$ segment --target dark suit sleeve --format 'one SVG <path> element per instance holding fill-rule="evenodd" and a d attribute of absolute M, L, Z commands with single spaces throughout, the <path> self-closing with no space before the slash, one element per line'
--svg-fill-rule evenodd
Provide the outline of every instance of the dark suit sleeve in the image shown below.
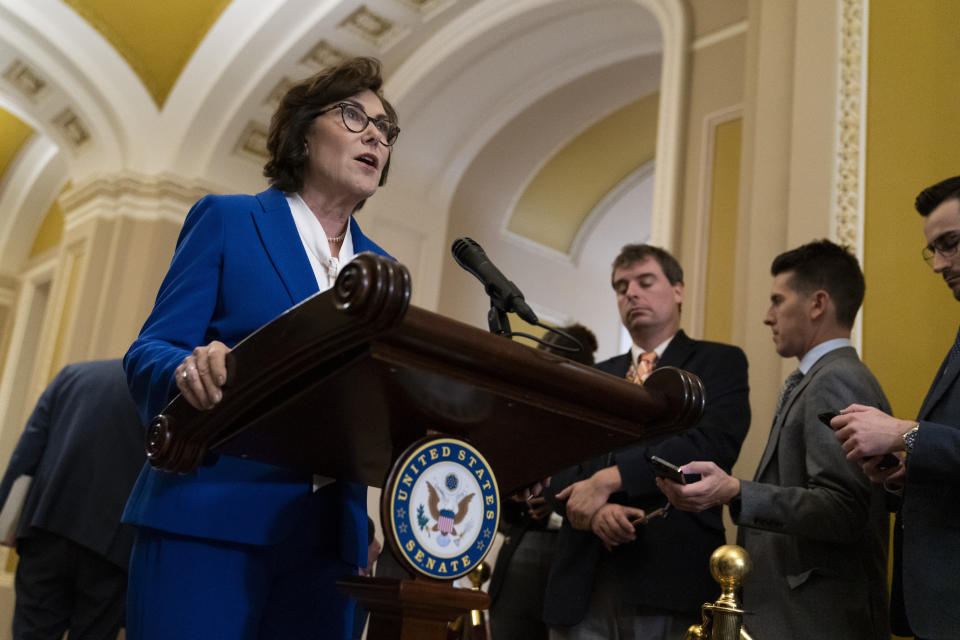
<path fill-rule="evenodd" d="M 623 487 L 630 501 L 642 500 L 651 496 L 657 499 L 661 496 L 648 461 L 649 455 L 656 455 L 681 466 L 695 460 L 711 460 L 729 472 L 737 458 L 750 423 L 749 391 L 746 355 L 738 348 L 717 343 L 697 342 L 693 356 L 681 367 L 701 377 L 706 391 L 706 407 L 699 423 L 681 434 L 670 437 L 655 444 L 630 448 L 616 453 L 616 463 L 621 475 Z"/>
<path fill-rule="evenodd" d="M 797 535 L 830 543 L 850 543 L 861 539 L 868 521 L 871 503 L 871 483 L 860 470 L 857 462 L 847 460 L 832 430 L 819 420 L 818 414 L 856 402 L 874 406 L 889 411 L 886 399 L 865 368 L 857 361 L 858 369 L 838 368 L 824 371 L 813 379 L 787 414 L 786 422 L 802 421 L 804 451 L 790 451 L 788 455 L 801 457 L 807 479 L 805 486 L 779 486 L 774 484 L 742 481 L 741 486 L 741 504 L 739 514 L 732 514 L 739 525 Z"/>
<path fill-rule="evenodd" d="M 222 264 L 225 219 L 216 199 L 208 196 L 197 202 L 188 214 L 180 234 L 170 267 L 160 287 L 154 307 L 135 342 L 131 346 L 123 360 L 132 396 L 140 409 L 143 423 L 147 424 L 176 393 L 174 370 L 195 346 L 209 342 L 206 333 L 216 304 Z"/>
<path fill-rule="evenodd" d="M 41 395 L 27 422 L 24 430 L 9 461 L 7 469 L 0 484 L 0 508 L 5 503 L 14 482 L 21 475 L 34 476 L 49 442 L 52 424 L 51 417 L 56 399 L 58 388 L 64 377 L 62 370 Z"/>
<path fill-rule="evenodd" d="M 914 447 L 907 461 L 908 484 L 948 484 L 960 487 L 960 426 L 954 426 L 925 421 L 919 421 L 920 428 Z"/>

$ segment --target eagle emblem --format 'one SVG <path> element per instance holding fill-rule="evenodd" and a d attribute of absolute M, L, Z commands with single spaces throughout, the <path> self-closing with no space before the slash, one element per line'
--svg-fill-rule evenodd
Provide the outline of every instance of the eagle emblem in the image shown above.
<path fill-rule="evenodd" d="M 436 522 L 431 529 L 440 533 L 440 537 L 437 542 L 442 546 L 449 544 L 449 536 L 459 536 L 455 526 L 460 524 L 468 514 L 469 505 L 475 494 L 471 493 L 467 494 L 456 503 L 452 502 L 441 505 L 443 501 L 439 492 L 431 483 L 427 481 L 428 497 L 428 506 L 430 514 Z M 456 512 L 452 507 L 456 506 Z"/>
<path fill-rule="evenodd" d="M 497 530 L 500 508 L 498 487 L 490 465 L 477 450 L 467 443 L 453 438 L 428 437 L 411 445 L 395 464 L 383 494 L 383 509 L 387 515 L 384 531 L 394 537 L 394 549 L 409 569 L 435 579 L 450 580 L 465 575 L 479 564 L 490 548 Z"/>

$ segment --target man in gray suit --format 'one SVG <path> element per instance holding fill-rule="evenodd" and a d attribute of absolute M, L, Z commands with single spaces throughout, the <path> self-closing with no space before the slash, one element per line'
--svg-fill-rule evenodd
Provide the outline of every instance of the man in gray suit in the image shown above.
<path fill-rule="evenodd" d="M 848 406 L 853 400 L 888 410 L 888 403 L 878 382 L 858 357 L 850 342 L 850 331 L 863 298 L 865 283 L 855 258 L 844 249 L 826 240 L 813 242 L 778 256 L 772 266 L 771 304 L 764 321 L 771 328 L 777 352 L 784 358 L 799 358 L 799 368 L 789 376 L 780 397 L 768 442 L 752 482 L 730 476 L 711 461 L 696 461 L 682 466 L 684 473 L 701 474 L 701 481 L 683 485 L 660 479 L 657 484 L 677 508 L 694 511 L 728 503 L 733 520 L 739 525 L 739 540 L 753 558 L 754 570 L 744 583 L 745 626 L 757 638 L 872 640 L 889 637 L 885 582 L 889 522 L 881 490 L 871 484 L 854 462 L 846 459 L 831 430 L 818 416 Z"/>
<path fill-rule="evenodd" d="M 20 556 L 15 579 L 14 640 L 59 640 L 67 629 L 71 638 L 100 639 L 115 638 L 123 621 L 128 564 L 133 538 L 133 529 L 119 522 L 122 509 L 145 459 L 143 433 L 138 410 L 130 396 L 120 360 L 107 360 L 74 364 L 64 367 L 40 396 L 14 451 L 0 485 L 0 504 L 5 503 L 15 479 L 24 474 L 34 477 L 25 499 L 16 536 L 16 547 Z"/>
<path fill-rule="evenodd" d="M 953 345 L 941 365 L 924 400 L 916 420 L 899 420 L 885 413 L 859 405 L 850 405 L 832 423 L 849 459 L 859 460 L 868 475 L 892 491 L 890 507 L 898 511 L 894 540 L 894 571 L 891 606 L 893 628 L 897 634 L 928 640 L 957 638 L 960 631 L 960 501 L 960 335 L 959 331 Z M 945 281 L 960 302 L 960 175 L 942 181 L 922 191 L 917 197 L 915 207 L 924 219 L 924 232 L 927 244 L 922 253 L 925 260 Z M 878 467 L 879 454 L 905 451 L 905 458 L 897 468 L 883 470 Z"/>

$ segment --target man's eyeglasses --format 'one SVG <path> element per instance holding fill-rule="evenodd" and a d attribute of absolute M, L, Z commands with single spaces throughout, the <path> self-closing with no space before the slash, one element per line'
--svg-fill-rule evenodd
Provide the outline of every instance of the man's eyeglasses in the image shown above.
<path fill-rule="evenodd" d="M 400 132 L 400 127 L 384 117 L 376 118 L 369 117 L 364 109 L 356 104 L 341 102 L 321 110 L 317 115 L 322 115 L 334 109 L 340 108 L 344 124 L 350 132 L 362 133 L 372 121 L 380 136 L 380 142 L 386 146 L 393 146 Z"/>
<path fill-rule="evenodd" d="M 922 250 L 922 257 L 931 267 L 936 254 L 940 254 L 943 258 L 949 258 L 953 257 L 957 254 L 960 243 L 960 232 L 952 231 L 940 235 Z"/>

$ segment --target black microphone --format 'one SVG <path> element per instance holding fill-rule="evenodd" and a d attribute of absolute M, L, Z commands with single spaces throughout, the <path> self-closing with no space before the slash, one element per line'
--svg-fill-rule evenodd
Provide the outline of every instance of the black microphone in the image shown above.
<path fill-rule="evenodd" d="M 469 238 L 461 238 L 454 241 L 452 248 L 452 254 L 459 265 L 479 279 L 495 305 L 505 312 L 513 311 L 524 320 L 533 325 L 538 322 L 537 316 L 525 301 L 523 295 L 517 287 L 501 273 L 499 269 L 491 262 L 479 244 Z"/>

